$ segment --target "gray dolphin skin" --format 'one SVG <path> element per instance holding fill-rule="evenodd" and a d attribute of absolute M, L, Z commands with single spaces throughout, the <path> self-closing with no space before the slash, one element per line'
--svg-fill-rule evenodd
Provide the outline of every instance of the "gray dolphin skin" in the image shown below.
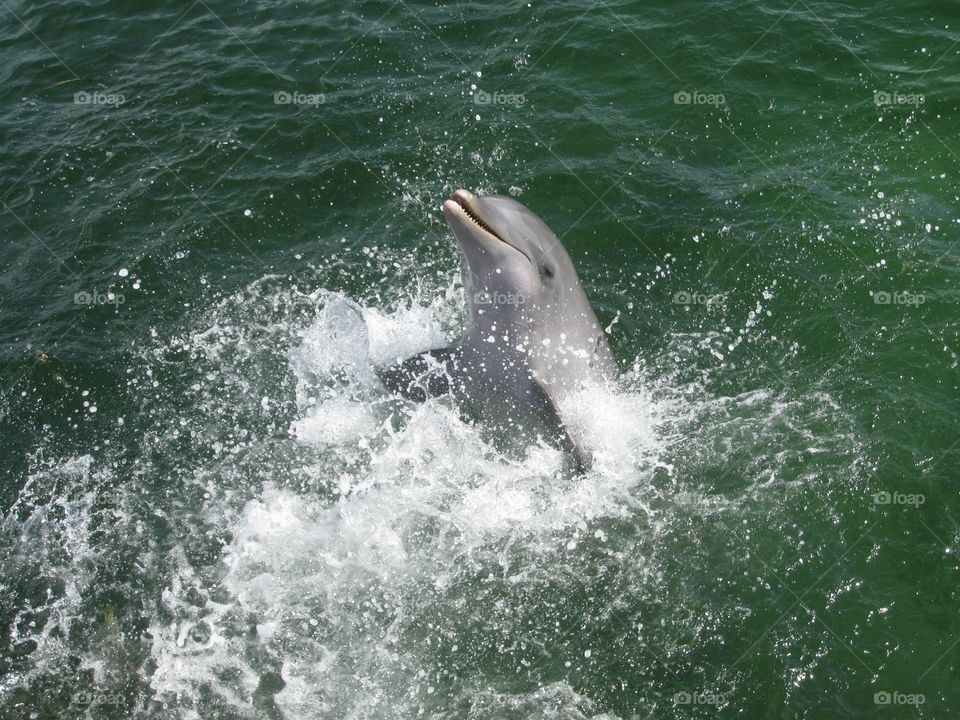
<path fill-rule="evenodd" d="M 417 401 L 451 392 L 486 425 L 497 427 L 499 438 L 516 447 L 540 437 L 564 452 L 567 465 L 580 474 L 588 469 L 587 457 L 564 423 L 560 409 L 563 398 L 587 381 L 602 382 L 616 377 L 617 366 L 605 334 L 590 305 L 569 256 L 554 233 L 537 215 L 512 198 L 500 196 L 479 197 L 461 188 L 442 204 L 444 213 L 464 256 L 463 281 L 470 314 L 460 345 L 426 351 L 381 372 L 381 378 L 390 390 Z"/>

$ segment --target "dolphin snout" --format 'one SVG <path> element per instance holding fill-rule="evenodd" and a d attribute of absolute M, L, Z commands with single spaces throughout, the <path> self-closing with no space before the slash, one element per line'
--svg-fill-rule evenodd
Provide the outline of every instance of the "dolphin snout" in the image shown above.
<path fill-rule="evenodd" d="M 461 188 L 454 191 L 449 199 L 445 200 L 442 206 L 445 216 L 449 220 L 456 215 L 461 208 L 468 207 L 476 199 L 474 195 L 466 189 Z"/>

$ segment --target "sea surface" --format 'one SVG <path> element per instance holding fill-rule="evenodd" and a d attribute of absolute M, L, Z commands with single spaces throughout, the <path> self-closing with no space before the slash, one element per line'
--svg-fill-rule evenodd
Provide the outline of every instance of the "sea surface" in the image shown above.
<path fill-rule="evenodd" d="M 0 0 L 0 714 L 3 719 L 527 720 L 940 718 L 960 718 L 960 391 L 960 4 L 917 0 L 847 3 L 798 0 L 309 3 L 288 0 L 171 2 Z M 465 322 L 460 257 L 439 207 L 455 188 L 514 196 L 547 221 L 568 248 L 622 370 L 616 384 L 578 396 L 570 417 L 595 454 L 589 475 L 563 479 L 557 452 L 545 444 L 505 457 L 444 398 L 413 406 L 385 392 L 374 370 L 422 350 L 455 342 Z"/>

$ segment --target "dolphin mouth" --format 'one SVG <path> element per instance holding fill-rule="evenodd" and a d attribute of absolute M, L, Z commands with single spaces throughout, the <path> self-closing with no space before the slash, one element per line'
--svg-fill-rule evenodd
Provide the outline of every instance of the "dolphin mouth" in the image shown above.
<path fill-rule="evenodd" d="M 443 205 L 446 216 L 464 217 L 476 226 L 499 241 L 509 245 L 506 240 L 491 227 L 481 216 L 475 202 L 475 196 L 463 189 L 457 189 Z"/>

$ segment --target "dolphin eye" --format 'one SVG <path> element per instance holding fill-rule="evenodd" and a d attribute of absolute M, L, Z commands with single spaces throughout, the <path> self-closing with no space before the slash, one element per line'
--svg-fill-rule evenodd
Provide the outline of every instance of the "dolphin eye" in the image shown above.
<path fill-rule="evenodd" d="M 540 264 L 540 272 L 541 276 L 548 278 L 553 278 L 554 274 L 553 269 L 549 265 L 545 264 Z"/>

